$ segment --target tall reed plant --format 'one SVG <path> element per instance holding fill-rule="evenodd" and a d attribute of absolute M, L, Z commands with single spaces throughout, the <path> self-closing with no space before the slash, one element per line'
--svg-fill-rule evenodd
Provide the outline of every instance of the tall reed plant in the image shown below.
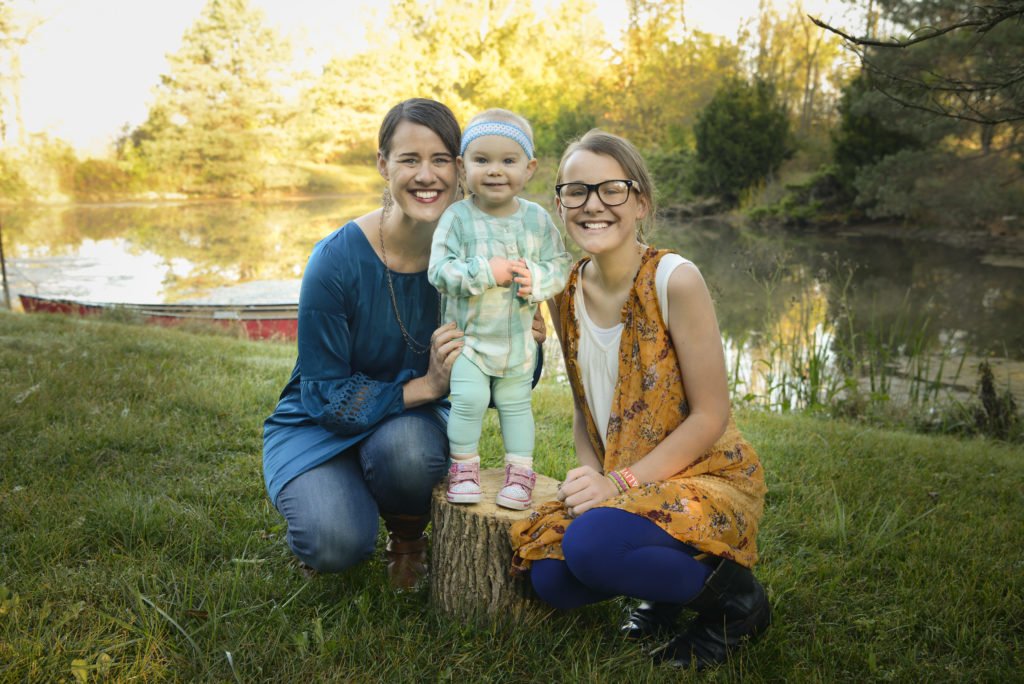
<path fill-rule="evenodd" d="M 882 303 L 875 300 L 867 311 L 858 313 L 853 304 L 855 266 L 832 255 L 826 267 L 814 273 L 781 257 L 766 272 L 748 268 L 747 274 L 757 285 L 763 301 L 761 329 L 725 339 L 730 389 L 735 402 L 775 412 L 806 411 L 884 423 L 895 423 L 954 432 L 975 431 L 970 426 L 996 422 L 975 420 L 971 388 L 961 382 L 969 355 L 958 335 L 934 331 L 932 319 L 915 309 L 908 294 L 884 315 Z M 1001 438 L 1016 431 L 999 429 L 986 431 Z M 791 294 L 781 296 L 783 284 Z"/>

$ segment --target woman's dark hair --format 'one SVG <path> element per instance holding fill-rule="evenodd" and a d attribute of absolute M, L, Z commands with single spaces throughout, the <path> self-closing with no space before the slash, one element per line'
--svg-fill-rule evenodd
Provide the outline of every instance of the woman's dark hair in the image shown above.
<path fill-rule="evenodd" d="M 401 102 L 393 107 L 386 115 L 380 127 L 378 139 L 378 149 L 385 159 L 389 156 L 392 139 L 400 122 L 407 121 L 425 126 L 438 135 L 453 158 L 459 155 L 461 136 L 460 127 L 453 113 L 446 105 L 433 100 L 422 98 L 412 98 Z"/>

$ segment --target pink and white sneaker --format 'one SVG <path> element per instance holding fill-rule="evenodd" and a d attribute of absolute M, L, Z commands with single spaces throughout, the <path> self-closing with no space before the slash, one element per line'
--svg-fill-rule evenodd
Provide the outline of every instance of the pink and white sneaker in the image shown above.
<path fill-rule="evenodd" d="M 481 496 L 481 490 L 479 473 L 480 469 L 479 462 L 465 463 L 453 460 L 450 466 L 448 476 L 448 486 L 446 494 L 447 501 L 451 503 L 479 503 Z"/>
<path fill-rule="evenodd" d="M 504 485 L 497 495 L 496 502 L 499 506 L 516 510 L 524 510 L 532 506 L 532 493 L 536 480 L 536 475 L 531 469 L 507 463 L 505 467 L 505 476 Z"/>

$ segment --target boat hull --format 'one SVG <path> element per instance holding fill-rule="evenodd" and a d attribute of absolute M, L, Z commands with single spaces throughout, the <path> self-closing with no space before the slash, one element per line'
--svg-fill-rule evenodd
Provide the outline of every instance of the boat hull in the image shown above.
<path fill-rule="evenodd" d="M 124 304 L 100 302 L 85 302 L 74 300 L 20 294 L 19 298 L 25 313 L 43 313 L 88 316 L 105 312 L 122 311 L 138 316 L 147 324 L 174 326 L 197 322 L 213 324 L 230 329 L 239 329 L 251 340 L 295 340 L 297 336 L 297 304 L 249 304 L 227 305 L 183 304 Z"/>

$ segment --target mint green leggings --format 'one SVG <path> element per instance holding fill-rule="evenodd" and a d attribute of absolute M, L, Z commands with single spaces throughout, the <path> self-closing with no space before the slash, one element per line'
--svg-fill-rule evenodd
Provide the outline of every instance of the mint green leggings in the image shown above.
<path fill-rule="evenodd" d="M 531 407 L 532 372 L 503 377 L 490 377 L 465 356 L 459 355 L 453 366 L 450 382 L 450 400 L 452 405 L 447 430 L 451 453 L 455 455 L 478 455 L 483 417 L 491 399 L 498 411 L 506 455 L 532 456 L 534 448 L 534 420 Z"/>

